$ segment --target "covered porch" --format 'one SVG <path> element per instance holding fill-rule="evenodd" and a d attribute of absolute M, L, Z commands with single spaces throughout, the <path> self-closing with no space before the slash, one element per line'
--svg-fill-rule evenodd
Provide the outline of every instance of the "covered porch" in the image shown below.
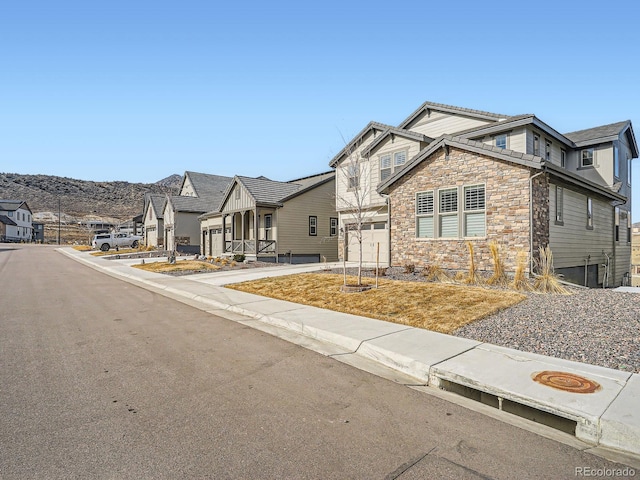
<path fill-rule="evenodd" d="M 257 258 L 261 256 L 276 257 L 277 253 L 276 228 L 274 226 L 275 209 L 254 208 L 230 213 L 222 213 L 222 222 L 223 226 L 221 238 L 223 254 L 241 255 Z M 226 228 L 228 224 L 230 228 Z"/>

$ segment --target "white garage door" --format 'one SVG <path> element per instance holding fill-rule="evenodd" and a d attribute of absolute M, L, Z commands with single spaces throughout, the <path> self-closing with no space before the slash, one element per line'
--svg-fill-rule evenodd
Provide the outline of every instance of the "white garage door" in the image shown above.
<path fill-rule="evenodd" d="M 386 222 L 376 222 L 374 223 L 364 224 L 362 230 L 362 258 L 364 263 L 371 264 L 375 264 L 378 244 L 379 244 L 379 261 L 380 265 L 384 266 L 388 265 L 389 261 L 388 231 Z M 352 233 L 348 238 L 348 246 L 347 261 L 358 261 L 359 255 L 359 245 L 356 235 Z"/>

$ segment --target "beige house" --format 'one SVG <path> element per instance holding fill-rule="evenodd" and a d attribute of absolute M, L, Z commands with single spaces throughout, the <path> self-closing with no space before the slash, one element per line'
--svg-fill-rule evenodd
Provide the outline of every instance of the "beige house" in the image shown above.
<path fill-rule="evenodd" d="M 363 233 L 364 261 L 376 242 L 383 246 L 392 265 L 412 264 L 423 265 L 436 263 L 445 268 L 464 269 L 468 264 L 467 240 L 474 243 L 480 269 L 491 269 L 488 243 L 494 240 L 502 245 L 509 269 L 513 270 L 518 252 L 527 252 L 529 266 L 539 247 L 549 245 L 554 253 L 556 271 L 574 283 L 612 286 L 621 284 L 630 272 L 631 238 L 630 232 L 631 160 L 638 157 L 638 148 L 630 121 L 565 134 L 561 134 L 533 115 L 510 116 L 426 102 L 396 128 L 372 122 L 330 163 L 336 168 L 336 192 L 340 222 L 347 234 L 354 217 L 353 198 L 359 195 L 374 227 L 378 222 L 387 235 L 365 229 Z M 346 257 L 353 260 L 354 248 L 350 242 Z"/>
<path fill-rule="evenodd" d="M 170 196 L 167 200 L 163 210 L 164 245 L 167 250 L 188 253 L 199 253 L 201 249 L 201 241 L 199 216 L 217 207 L 221 200 L 232 178 L 228 177 L 188 171 L 184 174 L 178 196 Z"/>
<path fill-rule="evenodd" d="M 265 261 L 302 263 L 319 262 L 323 260 L 336 261 L 337 254 L 338 221 L 334 202 L 335 182 L 334 171 L 285 182 L 274 181 L 263 177 L 255 178 L 236 176 L 229 185 L 218 208 L 199 217 L 203 249 L 201 253 L 210 256 L 243 254 L 247 258 Z"/>
<path fill-rule="evenodd" d="M 145 197 L 145 204 L 143 216 L 144 245 L 147 247 L 154 247 L 160 249 L 164 249 L 164 224 L 163 220 L 164 210 L 167 199 L 166 195 L 159 195 L 147 194 Z"/>

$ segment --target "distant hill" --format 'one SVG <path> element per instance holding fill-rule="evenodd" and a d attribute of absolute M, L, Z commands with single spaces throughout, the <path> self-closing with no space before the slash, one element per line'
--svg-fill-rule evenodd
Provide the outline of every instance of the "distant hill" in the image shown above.
<path fill-rule="evenodd" d="M 64 177 L 41 175 L 26 175 L 10 173 L 0 173 L 0 198 L 25 200 L 33 212 L 58 212 L 58 199 L 62 213 L 75 218 L 94 217 L 112 218 L 122 220 L 128 220 L 142 213 L 145 193 L 168 194 L 176 194 L 182 177 L 176 174 L 172 175 L 153 184 L 131 183 L 122 181 L 104 182 L 85 181 Z"/>

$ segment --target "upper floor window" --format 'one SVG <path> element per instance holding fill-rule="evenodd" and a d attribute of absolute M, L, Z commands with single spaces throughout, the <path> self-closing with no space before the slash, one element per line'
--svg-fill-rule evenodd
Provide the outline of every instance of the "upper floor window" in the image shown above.
<path fill-rule="evenodd" d="M 594 165 L 594 150 L 593 148 L 589 148 L 587 149 L 583 149 L 581 152 L 581 167 L 590 167 Z"/>
<path fill-rule="evenodd" d="M 354 189 L 359 187 L 360 183 L 360 178 L 359 165 L 356 163 L 352 163 L 347 166 L 347 180 L 349 189 Z"/>
<path fill-rule="evenodd" d="M 13 211 L 8 211 L 7 214 L 8 217 L 13 217 Z"/>
<path fill-rule="evenodd" d="M 566 168 L 566 150 L 562 149 L 560 153 L 560 155 L 561 167 Z"/>
<path fill-rule="evenodd" d="M 619 242 L 620 238 L 620 211 L 619 207 L 615 207 L 614 212 L 614 236 L 615 242 Z"/>
<path fill-rule="evenodd" d="M 614 176 L 619 179 L 620 177 L 620 165 L 619 150 L 617 146 L 614 146 L 613 149 L 614 169 Z"/>
<path fill-rule="evenodd" d="M 545 160 L 547 161 L 551 161 L 551 153 L 552 145 L 551 141 L 547 140 L 545 142 Z"/>
<path fill-rule="evenodd" d="M 381 181 L 384 181 L 390 177 L 391 177 L 392 173 L 397 170 L 406 163 L 407 155 L 407 151 L 402 151 L 393 153 L 393 165 L 392 162 L 392 154 L 385 154 L 380 156 L 380 177 Z"/>
<path fill-rule="evenodd" d="M 540 156 L 540 137 L 538 134 L 534 134 L 533 137 L 533 155 Z"/>
<path fill-rule="evenodd" d="M 495 144 L 495 146 L 502 149 L 506 149 L 507 147 L 507 135 L 505 134 L 500 134 L 502 135 L 497 135 L 494 140 Z"/>
<path fill-rule="evenodd" d="M 627 155 L 627 183 L 630 187 L 631 183 L 631 157 L 630 159 Z"/>
<path fill-rule="evenodd" d="M 235 199 L 238 200 L 240 199 L 240 190 L 238 186 L 236 186 L 235 191 Z"/>

